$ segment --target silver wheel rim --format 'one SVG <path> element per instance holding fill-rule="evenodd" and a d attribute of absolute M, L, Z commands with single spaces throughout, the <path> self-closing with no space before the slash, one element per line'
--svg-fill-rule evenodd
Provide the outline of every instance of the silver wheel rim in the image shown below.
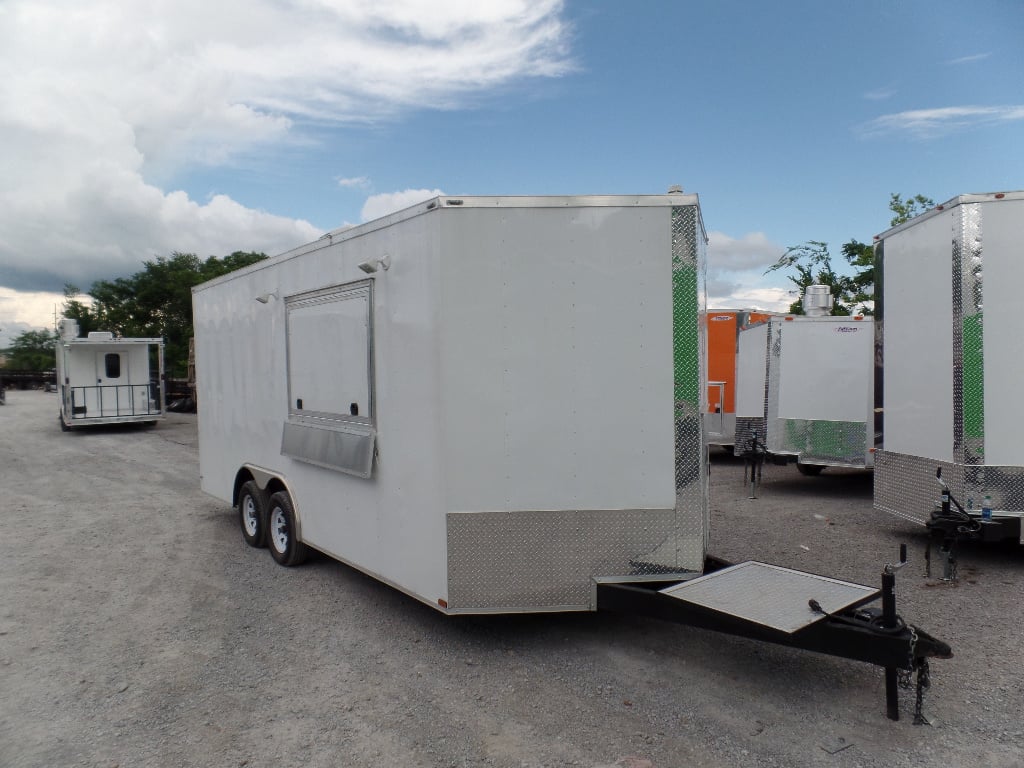
<path fill-rule="evenodd" d="M 282 508 L 278 506 L 274 508 L 271 514 L 270 535 L 271 541 L 276 551 L 283 554 L 287 549 L 289 537 L 287 518 Z"/>
<path fill-rule="evenodd" d="M 246 532 L 251 538 L 257 536 L 259 522 L 255 503 L 252 496 L 246 496 L 243 501 L 243 516 L 242 514 L 244 528 Z"/>

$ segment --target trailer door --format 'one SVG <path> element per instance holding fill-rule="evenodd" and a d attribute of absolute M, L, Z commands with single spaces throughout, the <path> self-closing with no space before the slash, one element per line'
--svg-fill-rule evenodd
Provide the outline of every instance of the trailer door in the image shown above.
<path fill-rule="evenodd" d="M 122 386 L 127 382 L 127 357 L 116 351 L 102 350 L 95 354 L 95 365 L 97 386 L 86 391 L 87 414 L 91 416 L 117 416 L 122 409 L 131 412 L 131 388 Z"/>

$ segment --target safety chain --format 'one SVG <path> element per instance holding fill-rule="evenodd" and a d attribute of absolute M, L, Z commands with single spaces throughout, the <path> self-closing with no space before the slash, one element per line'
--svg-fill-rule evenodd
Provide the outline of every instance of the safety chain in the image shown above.
<path fill-rule="evenodd" d="M 917 679 L 915 708 L 913 721 L 915 725 L 931 725 L 923 713 L 923 704 L 924 690 L 930 687 L 930 672 L 929 663 L 926 658 L 921 658 L 917 671 Z"/>
<path fill-rule="evenodd" d="M 910 633 L 909 664 L 907 668 L 897 670 L 898 686 L 905 689 L 916 688 L 915 694 L 914 725 L 930 725 L 923 713 L 923 705 L 924 691 L 930 687 L 930 669 L 927 658 L 916 659 L 916 646 L 919 639 L 914 626 L 907 624 Z M 916 670 L 916 687 L 913 679 Z"/>

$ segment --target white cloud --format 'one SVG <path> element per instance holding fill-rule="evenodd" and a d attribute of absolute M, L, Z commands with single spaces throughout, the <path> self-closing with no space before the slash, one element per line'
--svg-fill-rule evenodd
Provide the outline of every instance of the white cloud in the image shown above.
<path fill-rule="evenodd" d="M 972 55 L 965 56 L 951 60 L 947 63 L 950 65 L 958 65 L 975 62 L 987 59 L 991 56 L 991 53 L 986 52 Z"/>
<path fill-rule="evenodd" d="M 758 309 L 763 311 L 780 312 L 786 312 L 797 297 L 796 294 L 784 288 L 765 286 L 736 286 L 727 293 L 713 293 L 709 288 L 707 303 L 708 309 Z"/>
<path fill-rule="evenodd" d="M 37 292 L 17 292 L 0 286 L 0 350 L 9 347 L 13 339 L 25 331 L 54 327 L 54 317 L 65 299 L 62 293 Z"/>
<path fill-rule="evenodd" d="M 708 268 L 717 271 L 731 271 L 758 270 L 762 272 L 777 261 L 785 249 L 769 241 L 766 235 L 760 232 L 749 233 L 740 238 L 734 238 L 721 232 L 711 231 L 708 235 L 709 240 L 708 251 Z"/>
<path fill-rule="evenodd" d="M 286 4 L 273 0 L 180 0 L 172 5 L 159 0 L 6 0 L 0 7 L 0 140 L 4 150 L 4 173 L 0 175 L 0 285 L 23 291 L 58 290 L 68 280 L 86 288 L 95 280 L 136 272 L 144 260 L 176 250 L 218 256 L 239 249 L 279 252 L 321 234 L 311 223 L 251 209 L 222 194 L 199 200 L 167 182 L 186 170 L 242 162 L 257 150 L 310 141 L 301 130 L 307 124 L 366 123 L 392 117 L 407 109 L 456 107 L 465 97 L 526 77 L 556 77 L 572 70 L 562 0 L 452 0 L 441 4 L 419 0 L 294 0 Z M 357 186 L 368 180 L 355 176 L 337 182 Z"/>
<path fill-rule="evenodd" d="M 431 190 L 423 189 L 408 189 L 399 192 L 375 194 L 367 199 L 361 211 L 361 217 L 364 222 L 379 218 L 438 196 L 446 194 L 438 189 Z"/>
<path fill-rule="evenodd" d="M 866 99 L 875 101 L 886 100 L 893 97 L 897 92 L 895 88 L 891 87 L 881 87 L 864 93 L 864 98 Z"/>
<path fill-rule="evenodd" d="M 358 177 L 340 178 L 336 180 L 339 186 L 345 188 L 365 188 L 370 186 L 370 178 L 363 176 Z"/>
<path fill-rule="evenodd" d="M 986 124 L 1011 122 L 1024 120 L 1024 105 L 1005 105 L 992 107 L 974 106 L 961 106 L 916 110 L 912 110 L 881 116 L 864 125 L 860 131 L 866 135 L 875 135 L 887 133 L 904 132 L 919 138 L 934 138 L 965 129 Z"/>
<path fill-rule="evenodd" d="M 727 309 L 754 308 L 772 311 L 785 311 L 793 300 L 787 289 L 770 283 L 785 281 L 784 276 L 775 275 L 767 277 L 763 274 L 784 253 L 785 249 L 771 242 L 763 232 L 755 232 L 736 238 L 717 231 L 710 231 L 709 236 L 707 274 L 707 285 L 708 307 L 712 309 Z"/>

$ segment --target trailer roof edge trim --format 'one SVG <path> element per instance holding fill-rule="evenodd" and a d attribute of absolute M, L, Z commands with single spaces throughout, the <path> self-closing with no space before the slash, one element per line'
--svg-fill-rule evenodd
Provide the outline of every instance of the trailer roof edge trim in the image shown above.
<path fill-rule="evenodd" d="M 539 196 L 462 196 L 452 195 L 438 196 L 363 224 L 344 227 L 329 231 L 316 240 L 192 287 L 193 294 L 211 287 L 283 262 L 304 254 L 362 236 L 405 220 L 439 210 L 453 210 L 475 208 L 562 208 L 585 207 L 654 207 L 695 206 L 699 209 L 699 198 L 697 194 L 669 193 L 642 195 L 561 195 Z M 697 216 L 701 234 L 707 242 L 707 236 L 702 217 Z"/>
<path fill-rule="evenodd" d="M 881 240 L 910 226 L 942 213 L 963 204 L 968 204 L 984 202 L 997 202 L 1007 200 L 1019 200 L 1024 199 L 1024 191 L 1008 191 L 1006 192 L 976 193 L 959 195 L 924 212 L 903 223 L 890 228 L 875 236 L 875 240 Z"/>

